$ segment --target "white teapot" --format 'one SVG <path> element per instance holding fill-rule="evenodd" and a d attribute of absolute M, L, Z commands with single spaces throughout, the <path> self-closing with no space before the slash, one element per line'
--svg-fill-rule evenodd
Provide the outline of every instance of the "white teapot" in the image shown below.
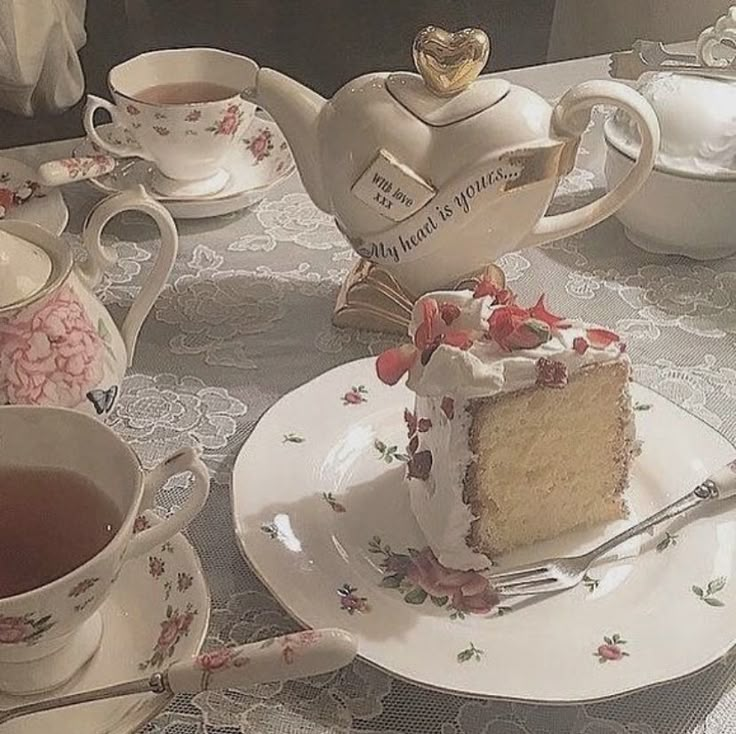
<path fill-rule="evenodd" d="M 126 369 L 130 365 L 141 326 L 165 284 L 177 255 L 178 239 L 176 227 L 169 213 L 140 187 L 105 199 L 95 206 L 85 224 L 82 238 L 89 258 L 80 266 L 74 264 L 71 250 L 62 240 L 36 225 L 24 222 L 8 221 L 0 223 L 0 404 L 48 405 L 72 408 L 103 417 L 112 410 Z M 151 216 L 160 230 L 161 241 L 157 258 L 151 273 L 133 302 L 120 330 L 92 290 L 99 282 L 105 270 L 116 262 L 115 254 L 101 245 L 101 231 L 112 217 L 126 210 L 139 210 Z"/>
<path fill-rule="evenodd" d="M 445 287 L 481 269 L 506 252 L 567 236 L 592 226 L 615 212 L 644 183 L 652 168 L 659 143 L 658 121 L 650 105 L 630 87 L 611 81 L 589 81 L 570 90 L 553 109 L 539 94 L 497 78 L 477 77 L 487 60 L 490 45 L 486 34 L 474 28 L 452 33 L 430 27 L 417 34 L 412 51 L 419 74 L 403 72 L 366 74 L 346 84 L 329 101 L 281 73 L 252 64 L 245 94 L 275 117 L 291 145 L 305 188 L 318 207 L 332 216 L 360 256 L 383 267 L 414 295 Z M 588 124 L 593 105 L 610 104 L 628 111 L 639 127 L 642 143 L 635 168 L 615 189 L 597 201 L 567 214 L 544 216 L 560 178 L 572 170 L 579 141 Z"/>

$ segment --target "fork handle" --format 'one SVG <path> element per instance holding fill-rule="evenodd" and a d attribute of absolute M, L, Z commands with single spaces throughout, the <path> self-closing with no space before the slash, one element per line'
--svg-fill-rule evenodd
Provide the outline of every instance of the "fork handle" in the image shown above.
<path fill-rule="evenodd" d="M 736 496 L 736 459 L 717 471 L 687 495 L 637 524 L 610 539 L 588 553 L 585 557 L 591 563 L 603 555 L 630 539 L 639 535 L 662 522 L 680 515 L 700 505 L 714 500 L 731 498 Z"/>

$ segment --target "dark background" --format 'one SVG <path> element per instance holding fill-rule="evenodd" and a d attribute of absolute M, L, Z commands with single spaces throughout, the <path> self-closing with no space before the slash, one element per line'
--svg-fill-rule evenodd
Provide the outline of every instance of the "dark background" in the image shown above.
<path fill-rule="evenodd" d="M 264 66 L 274 67 L 302 81 L 328 96 L 349 79 L 372 70 L 412 69 L 411 42 L 418 29 L 431 23 L 453 30 L 469 26 L 480 26 L 492 37 L 491 71 L 545 63 L 555 0 L 88 0 L 86 28 L 89 40 L 80 53 L 89 92 L 107 97 L 106 74 L 112 66 L 143 51 L 169 47 L 212 46 L 247 54 Z M 82 135 L 81 102 L 63 114 L 25 119 L 0 111 L 0 148 Z"/>

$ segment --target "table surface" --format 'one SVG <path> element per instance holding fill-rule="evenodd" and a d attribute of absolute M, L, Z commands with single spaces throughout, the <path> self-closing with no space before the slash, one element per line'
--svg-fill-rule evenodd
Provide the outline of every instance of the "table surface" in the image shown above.
<path fill-rule="evenodd" d="M 296 628 L 241 558 L 231 525 L 229 480 L 232 461 L 262 413 L 285 393 L 340 363 L 380 352 L 390 341 L 383 335 L 332 328 L 330 318 L 336 291 L 355 256 L 328 216 L 313 207 L 296 175 L 272 191 L 255 209 L 212 220 L 180 222 L 180 254 L 169 284 L 147 320 L 112 423 L 150 465 L 184 445 L 199 445 L 214 476 L 210 501 L 187 534 L 201 555 L 212 593 L 214 607 L 208 644 L 243 643 Z M 358 662 L 339 673 L 287 684 L 262 685 L 245 691 L 181 696 L 143 731 L 171 734 L 372 732 L 386 734 L 725 734 L 736 731 L 735 656 L 731 655 L 689 679 L 588 706 L 544 706 L 472 699 L 425 690 Z M 671 398 L 734 441 L 736 434 L 736 259 L 700 264 L 685 259 L 650 256 L 629 244 L 615 218 L 585 233 L 544 247 L 506 255 L 500 263 L 524 301 L 544 290 L 556 311 L 605 323 L 626 336 L 638 381 Z M 106 241 L 117 244 L 120 260 L 102 288 L 102 297 L 117 318 L 123 313 L 151 265 L 152 229 L 145 219 L 130 212 L 119 217 L 106 230 Z M 586 137 L 576 170 L 561 184 L 556 205 L 564 209 L 599 194 L 603 186 L 602 111 Z M 607 77 L 607 60 L 593 58 L 504 73 L 506 79 L 532 87 L 552 100 L 578 81 Z M 64 239 L 78 248 L 82 221 L 99 194 L 84 183 L 64 189 L 72 217 Z M 3 152 L 32 164 L 70 152 L 72 141 L 62 141 Z M 178 486 L 161 494 L 157 504 L 164 510 L 180 502 Z M 539 660 L 553 675 L 556 661 Z"/>

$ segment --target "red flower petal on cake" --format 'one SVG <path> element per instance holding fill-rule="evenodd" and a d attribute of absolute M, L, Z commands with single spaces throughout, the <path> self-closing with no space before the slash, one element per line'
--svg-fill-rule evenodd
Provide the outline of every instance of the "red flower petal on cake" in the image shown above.
<path fill-rule="evenodd" d="M 570 325 L 565 318 L 553 314 L 548 311 L 544 302 L 545 295 L 543 294 L 538 301 L 529 311 L 531 317 L 543 322 L 553 329 L 562 329 L 569 328 Z"/>
<path fill-rule="evenodd" d="M 417 352 L 413 345 L 405 344 L 405 345 L 387 350 L 380 355 L 376 361 L 376 371 L 380 380 L 386 384 L 391 385 L 397 384 L 401 377 L 409 371 L 414 364 L 417 358 Z"/>
<path fill-rule="evenodd" d="M 591 346 L 596 349 L 604 349 L 612 344 L 620 341 L 620 337 L 612 331 L 600 328 L 594 328 L 586 330 L 586 335 Z"/>
<path fill-rule="evenodd" d="M 408 437 L 411 438 L 417 431 L 417 422 L 416 415 L 412 412 L 405 408 L 404 413 L 404 417 L 405 423 L 407 427 Z"/>
<path fill-rule="evenodd" d="M 431 451 L 425 450 L 416 452 L 412 457 L 408 463 L 408 477 L 426 481 L 429 477 L 433 461 Z"/>
<path fill-rule="evenodd" d="M 491 314 L 488 320 L 489 326 L 489 336 L 503 349 L 507 351 L 511 351 L 511 347 L 506 343 L 509 337 L 529 316 L 529 312 L 513 304 L 509 304 L 495 309 Z"/>
<path fill-rule="evenodd" d="M 414 434 L 411 438 L 407 448 L 407 451 L 410 456 L 413 456 L 417 451 L 419 447 L 419 439 L 417 434 Z"/>
<path fill-rule="evenodd" d="M 495 304 L 504 305 L 512 303 L 515 297 L 512 291 L 508 289 L 500 288 L 488 277 L 483 277 L 478 283 L 474 291 L 474 298 L 478 299 L 484 297 L 490 296 L 494 298 Z"/>
<path fill-rule="evenodd" d="M 439 306 L 440 317 L 447 326 L 451 325 L 456 319 L 460 317 L 461 313 L 460 309 L 456 305 L 448 303 L 444 303 Z"/>
<path fill-rule="evenodd" d="M 439 306 L 436 300 L 432 298 L 426 298 L 421 301 L 422 318 L 422 322 L 417 329 L 414 336 L 414 344 L 418 349 L 423 350 L 427 348 L 436 338 L 440 334 L 441 326 L 439 316 Z"/>
<path fill-rule="evenodd" d="M 451 421 L 454 417 L 454 400 L 450 397 L 444 397 L 441 402 L 441 409 L 447 418 Z"/>
<path fill-rule="evenodd" d="M 440 343 L 450 346 L 458 348 L 462 350 L 467 350 L 471 348 L 473 344 L 473 339 L 471 333 L 466 331 L 452 331 L 445 334 L 444 333 L 440 339 Z"/>
<path fill-rule="evenodd" d="M 626 342 L 621 341 L 620 343 L 619 341 L 619 353 L 622 354 L 626 353 L 628 348 Z"/>
<path fill-rule="evenodd" d="M 417 427 L 418 433 L 424 433 L 428 431 L 432 427 L 432 423 L 430 419 L 422 418 L 418 420 Z"/>
<path fill-rule="evenodd" d="M 568 371 L 566 365 L 559 361 L 542 357 L 536 362 L 537 377 L 536 384 L 541 387 L 562 388 L 568 384 Z"/>
<path fill-rule="evenodd" d="M 523 322 L 509 335 L 505 341 L 505 346 L 513 351 L 517 349 L 534 349 L 549 341 L 551 337 L 550 327 L 545 323 L 532 318 Z"/>
<path fill-rule="evenodd" d="M 573 347 L 574 351 L 580 355 L 584 355 L 588 350 L 590 346 L 584 337 L 576 337 L 573 341 Z"/>

